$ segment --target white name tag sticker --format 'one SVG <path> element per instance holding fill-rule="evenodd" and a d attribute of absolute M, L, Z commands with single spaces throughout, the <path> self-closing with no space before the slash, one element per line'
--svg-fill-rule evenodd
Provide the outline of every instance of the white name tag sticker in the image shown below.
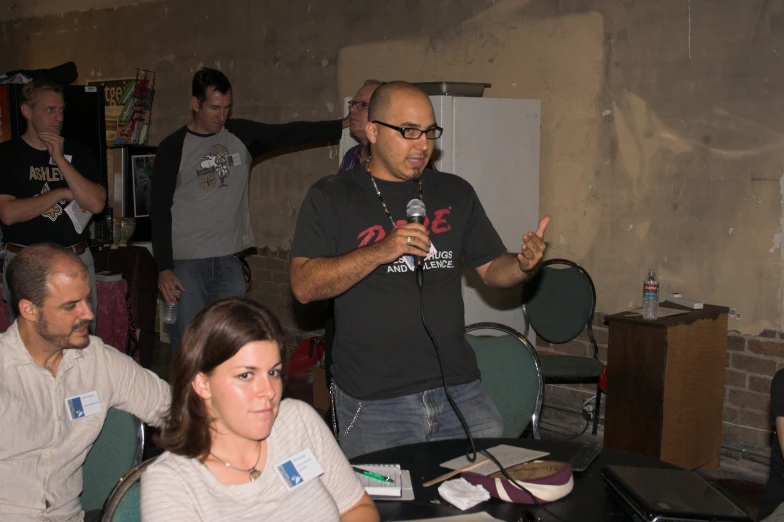
<path fill-rule="evenodd" d="M 64 155 L 65 158 L 68 163 L 72 163 L 72 155 Z M 53 158 L 50 157 L 49 165 L 55 165 L 56 167 L 56 163 Z"/>
<path fill-rule="evenodd" d="M 276 471 L 286 487 L 291 490 L 296 488 L 316 478 L 325 472 L 317 460 L 311 449 L 307 448 L 280 463 L 275 466 Z"/>
<path fill-rule="evenodd" d="M 65 400 L 65 405 L 67 414 L 70 420 L 75 420 L 93 415 L 101 412 L 102 410 L 97 391 L 93 391 L 87 393 L 71 397 Z"/>
<path fill-rule="evenodd" d="M 227 157 L 227 162 L 229 166 L 229 167 L 238 166 L 242 165 L 240 153 L 235 153 L 228 156 Z"/>

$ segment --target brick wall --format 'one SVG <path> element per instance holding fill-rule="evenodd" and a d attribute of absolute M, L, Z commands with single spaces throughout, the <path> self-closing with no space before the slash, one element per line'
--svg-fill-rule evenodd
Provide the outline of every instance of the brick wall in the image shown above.
<path fill-rule="evenodd" d="M 245 258 L 251 269 L 251 289 L 248 296 L 270 308 L 277 316 L 286 331 L 290 345 L 295 346 L 303 339 L 316 335 L 322 335 L 325 316 L 325 303 L 314 303 L 307 305 L 302 305 L 296 301 L 291 291 L 289 281 L 289 251 L 282 249 L 270 249 L 265 247 L 259 249 L 259 254 Z"/>
<path fill-rule="evenodd" d="M 784 368 L 784 334 L 769 330 L 765 330 L 756 336 L 743 335 L 735 331 L 730 332 L 728 339 L 725 379 L 724 441 L 737 445 L 753 447 L 769 447 L 771 442 L 769 412 L 769 399 L 771 379 L 777 370 Z"/>
<path fill-rule="evenodd" d="M 784 333 L 766 330 L 757 335 L 745 335 L 732 330 L 728 334 L 723 423 L 723 443 L 733 447 L 768 449 L 771 441 L 771 428 L 769 418 L 769 396 L 771 379 L 777 370 L 784 368 Z M 578 385 L 548 385 L 545 392 L 545 406 L 551 404 L 579 410 L 583 402 L 595 394 L 596 386 L 592 384 Z M 542 357 L 555 353 L 592 356 L 592 351 L 585 331 L 578 339 L 563 345 L 552 345 L 538 338 L 536 347 Z M 607 362 L 608 327 L 604 324 L 605 314 L 596 314 L 593 326 L 594 336 L 599 346 L 599 359 Z"/>

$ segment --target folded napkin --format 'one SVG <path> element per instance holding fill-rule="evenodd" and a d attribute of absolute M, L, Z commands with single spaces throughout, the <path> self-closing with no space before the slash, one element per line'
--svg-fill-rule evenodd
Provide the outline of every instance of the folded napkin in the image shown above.
<path fill-rule="evenodd" d="M 490 499 L 490 494 L 485 488 L 479 485 L 473 485 L 461 477 L 453 480 L 447 481 L 441 484 L 438 489 L 440 496 L 451 504 L 460 509 L 465 510 L 474 506 L 482 502 Z"/>

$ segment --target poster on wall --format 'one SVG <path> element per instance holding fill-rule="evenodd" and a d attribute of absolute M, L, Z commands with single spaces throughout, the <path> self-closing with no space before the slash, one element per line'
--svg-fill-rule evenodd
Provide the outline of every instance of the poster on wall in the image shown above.
<path fill-rule="evenodd" d="M 88 85 L 101 85 L 105 87 L 105 103 L 107 146 L 138 145 L 145 145 L 149 137 L 152 105 L 154 97 L 155 72 L 138 68 L 136 78 L 110 80 L 88 81 Z"/>
<path fill-rule="evenodd" d="M 97 81 L 87 81 L 88 85 L 105 86 L 105 112 L 106 132 L 107 146 L 111 146 L 115 144 L 118 136 L 118 129 L 120 125 L 120 119 L 122 115 L 124 105 L 122 101 L 123 95 L 127 90 L 131 89 L 136 80 L 135 78 L 130 78 L 126 79 L 103 80 Z"/>
<path fill-rule="evenodd" d="M 151 203 L 151 181 L 155 158 L 154 154 L 146 155 L 131 155 L 131 161 L 133 178 L 134 208 L 134 216 L 138 218 L 148 216 Z"/>

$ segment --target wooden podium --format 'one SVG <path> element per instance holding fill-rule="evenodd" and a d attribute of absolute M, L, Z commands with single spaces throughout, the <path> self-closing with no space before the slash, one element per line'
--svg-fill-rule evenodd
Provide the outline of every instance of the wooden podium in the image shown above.
<path fill-rule="evenodd" d="M 705 466 L 718 469 L 721 448 L 728 317 L 728 307 L 707 305 L 702 310 L 693 310 L 665 301 L 659 308 L 690 310 L 686 313 L 650 320 L 625 312 L 608 316 L 609 336 L 604 442 L 606 446 L 648 455 L 687 469 Z"/>

